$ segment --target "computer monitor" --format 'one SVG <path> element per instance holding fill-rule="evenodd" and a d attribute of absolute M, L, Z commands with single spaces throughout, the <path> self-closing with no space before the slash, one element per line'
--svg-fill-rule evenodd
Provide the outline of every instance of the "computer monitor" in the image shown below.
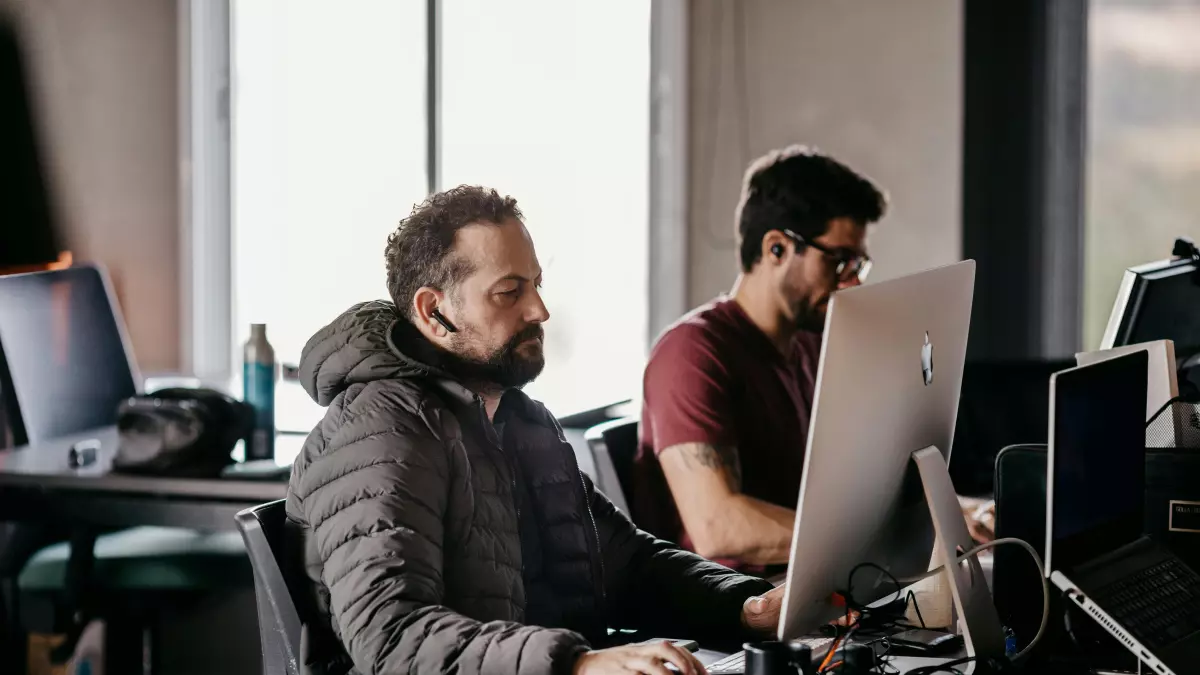
<path fill-rule="evenodd" d="M 1100 348 L 1106 349 L 1166 339 L 1173 341 L 1179 377 L 1179 394 L 1200 393 L 1200 270 L 1200 264 L 1192 255 L 1181 258 L 1155 262 L 1128 269 L 1125 273 Z"/>
<path fill-rule="evenodd" d="M 0 389 L 5 395 L 6 410 L 15 444 L 32 443 L 96 428 L 115 424 L 120 402 L 138 392 L 138 378 L 120 312 L 111 294 L 106 275 L 95 266 L 81 266 L 60 270 L 0 276 Z"/>
<path fill-rule="evenodd" d="M 911 455 L 933 445 L 948 462 L 953 438 L 969 330 L 975 270 L 972 260 L 897 279 L 838 292 L 831 300 L 826 322 L 788 571 L 788 584 L 779 631 L 780 639 L 795 639 L 845 611 L 830 603 L 832 593 L 847 588 L 849 573 L 860 563 L 875 563 L 899 578 L 918 576 L 930 567 L 935 531 L 920 475 Z M 853 599 L 865 603 L 885 597 L 897 589 L 884 575 L 867 568 L 854 575 Z"/>
<path fill-rule="evenodd" d="M 1145 404 L 1147 393 L 1148 353 L 1141 351 L 1061 372 L 1051 378 L 1050 442 L 1048 451 L 1046 571 L 1070 569 L 1139 538 L 1143 531 L 1145 452 Z"/>

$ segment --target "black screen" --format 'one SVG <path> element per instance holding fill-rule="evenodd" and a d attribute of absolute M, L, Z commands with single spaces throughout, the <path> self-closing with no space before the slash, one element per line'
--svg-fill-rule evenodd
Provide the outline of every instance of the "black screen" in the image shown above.
<path fill-rule="evenodd" d="M 1165 339 L 1173 340 L 1177 359 L 1182 361 L 1200 352 L 1200 312 L 1195 311 L 1200 305 L 1200 281 L 1194 264 L 1180 261 L 1162 269 L 1141 273 L 1130 298 L 1130 306 L 1114 347 Z"/>
<path fill-rule="evenodd" d="M 134 378 L 118 325 L 99 271 L 88 266 L 57 271 L 0 277 L 0 348 L 7 371 L 7 396 L 15 396 L 15 411 L 25 435 L 16 442 L 34 442 L 115 423 L 119 402 L 137 393 Z"/>
<path fill-rule="evenodd" d="M 1059 374 L 1056 379 L 1051 457 L 1053 473 L 1053 546 L 1051 552 L 1055 569 L 1066 569 L 1137 539 L 1141 534 L 1144 503 L 1145 417 L 1147 390 L 1148 356 L 1144 351 Z"/>

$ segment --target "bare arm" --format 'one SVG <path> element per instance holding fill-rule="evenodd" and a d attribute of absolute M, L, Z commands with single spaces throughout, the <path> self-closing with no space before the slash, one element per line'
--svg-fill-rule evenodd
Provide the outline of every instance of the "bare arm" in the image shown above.
<path fill-rule="evenodd" d="M 658 456 L 685 528 L 697 552 L 706 558 L 734 558 L 753 564 L 780 564 L 788 561 L 796 511 L 741 494 L 741 472 L 737 449 L 731 446 L 719 447 L 706 443 L 684 443 L 667 447 Z"/>

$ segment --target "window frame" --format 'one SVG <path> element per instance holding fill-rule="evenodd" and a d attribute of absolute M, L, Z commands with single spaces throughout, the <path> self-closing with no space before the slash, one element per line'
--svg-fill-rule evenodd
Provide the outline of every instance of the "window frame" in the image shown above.
<path fill-rule="evenodd" d="M 180 181 L 184 197 L 180 221 L 181 327 L 181 370 L 209 385 L 226 386 L 234 378 L 235 350 L 232 230 L 233 143 L 237 132 L 232 125 L 230 104 L 234 62 L 231 0 L 179 0 L 181 147 Z M 645 344 L 647 351 L 659 332 L 687 310 L 687 193 L 688 9 L 686 0 L 652 0 L 648 156 L 650 185 L 647 221 L 649 284 L 645 307 L 648 317 Z M 441 188 L 441 45 L 443 0 L 426 0 L 426 176 L 430 193 Z"/>

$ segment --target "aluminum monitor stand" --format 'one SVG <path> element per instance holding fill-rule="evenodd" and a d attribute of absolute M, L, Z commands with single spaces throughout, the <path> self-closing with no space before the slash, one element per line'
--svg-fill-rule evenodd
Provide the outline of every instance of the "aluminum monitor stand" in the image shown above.
<path fill-rule="evenodd" d="M 980 563 L 974 556 L 958 563 L 952 563 L 976 545 L 970 535 L 944 460 L 937 448 L 931 446 L 913 453 L 912 457 L 918 468 L 935 530 L 935 547 L 942 560 L 947 561 L 945 568 L 968 656 L 983 658 L 1005 656 L 1004 632 Z"/>

